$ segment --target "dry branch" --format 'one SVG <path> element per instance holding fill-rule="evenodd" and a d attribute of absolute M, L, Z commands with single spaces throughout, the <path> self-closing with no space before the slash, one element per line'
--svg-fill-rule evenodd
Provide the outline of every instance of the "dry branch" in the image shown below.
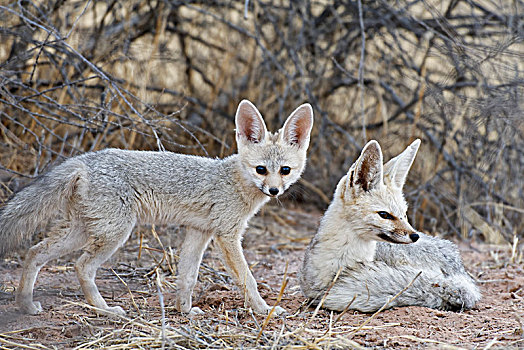
<path fill-rule="evenodd" d="M 233 113 L 241 98 L 251 98 L 261 109 L 271 129 L 279 127 L 288 113 L 304 100 L 314 105 L 316 120 L 308 167 L 304 175 L 306 187 L 292 193 L 297 200 L 312 201 L 325 208 L 327 196 L 359 152 L 364 139 L 375 138 L 382 143 L 387 157 L 397 154 L 415 136 L 424 140 L 407 187 L 412 217 L 417 227 L 472 236 L 479 233 L 479 228 L 462 220 L 459 208 L 466 208 L 472 202 L 493 202 L 505 207 L 524 208 L 524 127 L 522 115 L 524 31 L 521 0 L 515 2 L 448 0 L 438 6 L 426 0 L 321 2 L 313 1 L 287 2 L 267 1 L 224 2 L 218 1 L 78 1 L 66 2 L 7 1 L 0 6 L 0 105 L 0 181 L 11 184 L 4 197 L 22 184 L 10 180 L 23 176 L 34 178 L 54 162 L 87 151 L 111 147 L 176 151 L 211 156 L 224 156 L 234 152 Z M 496 211 L 496 206 L 487 205 L 475 209 L 488 228 L 507 241 L 524 231 L 522 211 Z"/>

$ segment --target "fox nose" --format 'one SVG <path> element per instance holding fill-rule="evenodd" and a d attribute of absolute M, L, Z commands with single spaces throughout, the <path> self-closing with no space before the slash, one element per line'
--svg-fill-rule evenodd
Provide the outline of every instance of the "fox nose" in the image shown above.
<path fill-rule="evenodd" d="M 275 196 L 279 193 L 279 189 L 277 188 L 271 187 L 273 188 L 269 188 L 269 193 L 274 196 Z"/>
<path fill-rule="evenodd" d="M 409 236 L 412 241 L 415 242 L 419 239 L 419 235 L 416 233 L 411 233 Z"/>

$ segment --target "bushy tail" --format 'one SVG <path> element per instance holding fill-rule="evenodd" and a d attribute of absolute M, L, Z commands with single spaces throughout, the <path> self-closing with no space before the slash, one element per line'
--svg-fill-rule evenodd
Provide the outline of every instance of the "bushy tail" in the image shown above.
<path fill-rule="evenodd" d="M 77 182 L 81 175 L 83 164 L 75 160 L 69 160 L 59 166 L 48 173 L 39 178 L 16 194 L 4 207 L 0 209 L 0 257 L 9 252 L 15 249 L 25 241 L 29 240 L 39 227 L 43 227 L 52 218 L 64 207 L 74 193 Z"/>
<path fill-rule="evenodd" d="M 472 279 L 467 275 L 458 274 L 447 276 L 432 271 L 422 270 L 421 274 L 415 279 L 419 271 L 412 267 L 393 267 L 380 262 L 373 262 L 345 271 L 329 292 L 323 305 L 327 308 L 338 311 L 344 310 L 349 303 L 354 300 L 348 308 L 365 312 L 373 312 L 378 310 L 412 282 L 411 286 L 389 303 L 386 308 L 398 306 L 421 306 L 436 309 L 458 311 L 472 308 L 481 296 L 480 292 Z"/>

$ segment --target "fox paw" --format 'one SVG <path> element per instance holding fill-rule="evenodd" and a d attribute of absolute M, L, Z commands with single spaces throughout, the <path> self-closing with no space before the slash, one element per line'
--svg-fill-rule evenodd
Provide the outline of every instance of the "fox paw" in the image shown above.
<path fill-rule="evenodd" d="M 114 306 L 112 307 L 107 307 L 102 310 L 97 310 L 97 314 L 110 317 L 114 317 L 115 315 L 124 316 L 126 313 L 122 307 L 118 306 Z"/>
<path fill-rule="evenodd" d="M 178 297 L 176 301 L 175 302 L 175 309 L 181 313 L 184 314 L 190 314 L 193 310 L 194 309 L 191 305 L 191 299 Z M 201 309 L 197 308 L 195 308 L 199 310 Z"/>
<path fill-rule="evenodd" d="M 124 315 L 126 314 L 125 310 L 121 307 L 119 306 L 114 306 L 112 307 L 108 307 L 107 310 L 112 313 L 114 313 L 120 315 Z"/>
<path fill-rule="evenodd" d="M 192 307 L 188 314 L 188 317 L 192 317 L 192 316 L 204 314 L 204 311 L 202 310 L 198 307 Z"/>
<path fill-rule="evenodd" d="M 280 306 L 276 306 L 273 311 L 272 314 L 272 316 L 278 316 L 287 314 L 287 311 L 281 307 Z M 267 315 L 270 313 L 273 308 L 268 306 L 267 307 L 261 310 L 255 312 L 258 314 L 263 315 Z"/>
<path fill-rule="evenodd" d="M 287 311 L 283 308 L 279 306 L 276 306 L 273 312 L 273 314 L 279 316 L 279 315 L 283 315 L 287 314 Z"/>
<path fill-rule="evenodd" d="M 32 315 L 36 315 L 43 311 L 42 307 L 40 302 L 36 301 L 35 302 L 31 301 L 30 302 L 20 303 L 19 302 L 19 307 L 20 311 L 26 314 Z"/>

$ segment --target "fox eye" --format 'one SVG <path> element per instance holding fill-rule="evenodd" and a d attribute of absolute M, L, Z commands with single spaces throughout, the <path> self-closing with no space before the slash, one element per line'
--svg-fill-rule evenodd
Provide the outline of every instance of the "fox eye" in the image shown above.
<path fill-rule="evenodd" d="M 383 219 L 391 220 L 395 220 L 395 217 L 393 216 L 389 213 L 385 211 L 380 211 L 376 213 Z"/>
<path fill-rule="evenodd" d="M 258 166 L 255 168 L 257 173 L 261 175 L 263 175 L 267 174 L 267 168 L 264 166 Z"/>
<path fill-rule="evenodd" d="M 291 169 L 289 166 L 285 166 L 281 167 L 280 171 L 281 175 L 288 175 L 290 173 Z"/>

